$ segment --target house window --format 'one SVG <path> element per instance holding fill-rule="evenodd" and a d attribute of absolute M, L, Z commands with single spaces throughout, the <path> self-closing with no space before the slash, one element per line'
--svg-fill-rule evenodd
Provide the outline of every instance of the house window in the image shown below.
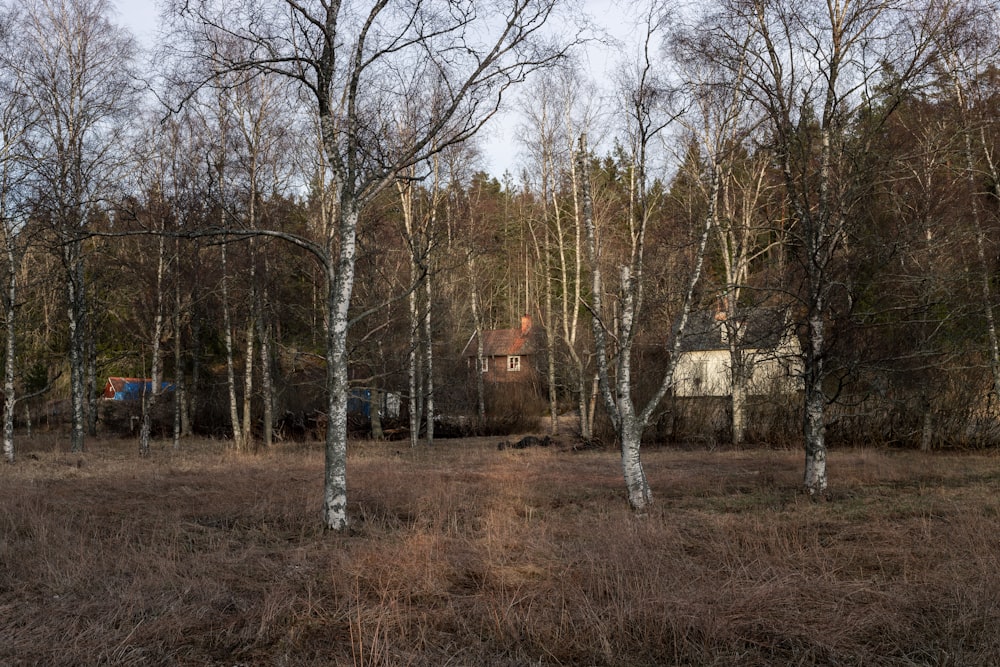
<path fill-rule="evenodd" d="M 485 357 L 481 359 L 481 367 L 480 369 L 482 373 L 487 373 L 489 369 L 489 357 Z"/>
<path fill-rule="evenodd" d="M 508 356 L 507 370 L 516 372 L 521 370 L 520 356 Z"/>

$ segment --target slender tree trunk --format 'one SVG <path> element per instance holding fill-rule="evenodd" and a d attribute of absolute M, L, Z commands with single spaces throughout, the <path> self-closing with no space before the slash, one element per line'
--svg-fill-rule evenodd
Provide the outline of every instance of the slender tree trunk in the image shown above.
<path fill-rule="evenodd" d="M 732 414 L 731 435 L 733 447 L 742 447 L 746 437 L 746 380 L 742 374 L 734 374 L 731 390 L 731 410 Z"/>
<path fill-rule="evenodd" d="M 417 297 L 416 290 L 412 290 L 408 296 L 409 314 L 408 386 L 409 426 L 411 448 L 418 446 L 420 426 L 419 382 L 418 373 L 419 327 L 417 309 Z M 411 258 L 411 277 L 416 275 L 416 264 Z"/>
<path fill-rule="evenodd" d="M 737 448 L 743 445 L 745 439 L 746 425 L 746 406 L 747 388 L 751 371 L 750 362 L 743 348 L 741 337 L 740 324 L 737 320 L 738 314 L 734 300 L 727 303 L 726 312 L 726 320 L 723 324 L 727 333 L 730 361 L 730 396 L 731 418 L 731 435 L 732 445 Z M 732 297 L 736 298 L 732 286 L 729 291 Z"/>
<path fill-rule="evenodd" d="M 17 265 L 15 249 L 11 245 L 13 240 L 6 234 L 8 265 L 7 288 L 5 298 L 5 309 L 4 318 L 6 329 L 5 343 L 4 392 L 3 455 L 8 463 L 15 463 L 14 419 L 16 403 L 16 390 L 15 386 L 16 370 L 16 327 Z"/>
<path fill-rule="evenodd" d="M 245 351 L 242 412 L 242 426 L 240 430 L 240 442 L 238 448 L 248 451 L 252 449 L 254 441 L 252 415 L 253 380 L 254 372 L 255 325 L 256 316 L 252 315 L 247 318 L 245 326 Z"/>
<path fill-rule="evenodd" d="M 547 379 L 550 425 L 550 433 L 553 437 L 559 434 L 558 411 L 558 399 L 556 375 L 556 334 L 557 328 L 553 309 L 551 263 L 549 249 L 546 248 L 544 265 L 546 274 L 544 287 L 545 291 L 545 307 L 549 322 L 545 336 L 545 342 L 547 362 Z M 546 240 L 550 235 L 546 233 Z"/>
<path fill-rule="evenodd" d="M 589 401 L 589 410 L 587 415 L 585 437 L 589 441 L 593 436 L 594 420 L 599 393 L 599 375 L 595 373 L 592 380 Z"/>
<path fill-rule="evenodd" d="M 182 406 L 182 431 L 185 436 L 189 436 L 193 433 L 199 409 L 200 401 L 199 397 L 201 382 L 200 370 L 201 370 L 200 354 L 201 344 L 201 317 L 192 317 L 191 322 L 191 332 L 190 349 L 194 352 L 191 356 L 191 364 L 190 383 L 186 389 Z"/>
<path fill-rule="evenodd" d="M 174 342 L 174 385 L 173 418 L 173 438 L 172 445 L 174 450 L 179 450 L 184 424 L 183 417 L 184 394 L 185 388 L 182 350 L 181 321 L 182 299 L 179 262 L 180 262 L 180 239 L 175 239 L 174 255 L 175 263 L 175 273 L 172 323 Z"/>
<path fill-rule="evenodd" d="M 469 262 L 471 301 L 471 305 L 474 323 L 474 334 L 477 342 L 475 375 L 476 389 L 476 404 L 478 424 L 481 426 L 485 421 L 485 391 L 483 375 L 484 353 L 484 346 L 482 336 L 483 330 L 479 306 L 478 291 L 475 270 L 475 263 L 470 254 Z"/>
<path fill-rule="evenodd" d="M 980 286 L 989 344 L 989 355 L 993 384 L 993 394 L 1000 399 L 1000 337 L 998 333 L 993 302 L 991 282 L 994 277 L 987 258 L 986 243 L 986 234 L 982 224 L 978 198 L 981 191 L 976 176 L 971 137 L 971 130 L 967 128 L 965 133 L 966 173 L 969 185 L 971 210 L 974 227 L 977 256 L 979 267 Z M 984 152 L 989 156 L 984 136 L 983 143 Z"/>
<path fill-rule="evenodd" d="M 432 281 L 430 271 L 425 277 L 425 294 L 426 298 L 425 311 L 423 318 L 425 382 L 426 443 L 433 446 L 434 436 L 434 390 L 433 367 L 432 308 Z M 431 261 L 428 256 L 427 262 Z"/>
<path fill-rule="evenodd" d="M 271 345 L 272 337 L 271 327 L 265 323 L 263 315 L 256 318 L 258 335 L 260 342 L 261 381 L 261 388 L 263 404 L 263 444 L 264 448 L 270 448 L 273 443 L 274 407 L 274 386 L 272 374 L 272 349 Z M 263 300 L 258 300 L 258 313 L 262 313 Z"/>
<path fill-rule="evenodd" d="M 370 418 L 371 430 L 371 439 L 378 441 L 384 439 L 384 433 L 382 424 L 381 413 L 384 402 L 384 395 L 381 389 L 376 387 L 371 390 Z"/>
<path fill-rule="evenodd" d="M 578 418 L 580 437 L 585 441 L 590 441 L 593 437 L 593 413 L 597 394 L 590 391 L 590 384 L 585 361 L 577 349 L 577 342 L 579 326 L 579 317 L 582 289 L 582 239 L 584 224 L 581 218 L 578 167 L 576 160 L 570 159 L 571 186 L 573 205 L 573 224 L 574 246 L 572 270 L 568 265 L 564 244 L 562 242 L 563 233 L 561 212 L 553 191 L 553 205 L 555 212 L 556 229 L 559 240 L 559 271 L 563 286 L 561 298 L 563 339 L 572 362 L 578 402 Z M 569 111 L 567 107 L 567 130 L 573 125 L 569 120 Z M 569 284 L 573 285 L 572 292 L 567 288 Z M 597 379 L 595 375 L 594 383 L 595 393 Z"/>
<path fill-rule="evenodd" d="M 234 363 L 234 347 L 231 315 L 229 303 L 228 270 L 228 257 L 227 244 L 224 239 L 221 245 L 221 295 L 223 315 L 224 339 L 226 355 L 227 384 L 233 445 L 237 450 L 242 449 L 242 434 L 236 390 L 236 381 Z"/>
<path fill-rule="evenodd" d="M 400 198 L 404 225 L 405 239 L 409 247 L 409 271 L 411 286 L 407 301 L 409 321 L 409 346 L 407 363 L 409 428 L 411 449 L 418 445 L 420 437 L 420 424 L 423 407 L 423 397 L 424 383 L 421 374 L 422 355 L 421 334 L 423 323 L 420 313 L 420 300 L 418 294 L 419 280 L 425 280 L 429 277 L 418 278 L 422 268 L 420 254 L 423 244 L 422 234 L 417 230 L 415 217 L 413 185 L 409 182 L 397 181 L 396 185 Z"/>
<path fill-rule="evenodd" d="M 97 374 L 96 365 L 97 355 L 96 334 L 92 326 L 93 318 L 88 317 L 86 331 L 86 383 L 85 396 L 87 432 L 90 437 L 97 437 Z"/>
<path fill-rule="evenodd" d="M 85 387 L 86 317 L 83 261 L 80 241 L 69 241 L 64 246 L 65 260 L 69 273 L 67 282 L 68 296 L 70 383 L 72 419 L 70 451 L 75 452 L 84 452 L 85 432 Z"/>
<path fill-rule="evenodd" d="M 164 326 L 163 303 L 163 281 L 165 269 L 165 237 L 159 235 L 155 299 L 154 322 L 151 339 L 151 385 L 148 391 L 143 390 L 142 411 L 142 423 L 140 431 L 140 456 L 148 456 L 150 449 L 150 438 L 153 414 L 161 388 L 162 367 L 161 354 L 161 340 Z"/>

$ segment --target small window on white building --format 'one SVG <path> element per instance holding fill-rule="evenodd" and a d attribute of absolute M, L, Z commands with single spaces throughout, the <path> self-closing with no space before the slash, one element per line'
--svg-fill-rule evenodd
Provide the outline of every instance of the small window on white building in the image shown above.
<path fill-rule="evenodd" d="M 521 370 L 520 356 L 508 356 L 507 370 L 516 372 Z"/>

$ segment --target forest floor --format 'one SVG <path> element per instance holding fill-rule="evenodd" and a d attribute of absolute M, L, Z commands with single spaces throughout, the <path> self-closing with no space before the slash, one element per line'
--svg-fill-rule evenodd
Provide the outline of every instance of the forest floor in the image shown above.
<path fill-rule="evenodd" d="M 0 665 L 406 665 L 449 666 L 608 665 L 990 665 L 1000 654 L 1000 456 L 990 453 L 921 453 L 849 449 L 830 453 L 831 495 L 819 502 L 800 494 L 802 455 L 797 450 L 645 448 L 644 459 L 657 505 L 642 518 L 628 511 L 615 450 L 571 451 L 567 446 L 497 451 L 497 438 L 451 440 L 410 450 L 406 442 L 352 442 L 349 464 L 351 530 L 341 535 L 321 530 L 322 448 L 318 443 L 283 445 L 255 455 L 232 453 L 219 441 L 185 440 L 179 452 L 157 443 L 148 459 L 139 459 L 134 440 L 93 440 L 84 454 L 65 453 L 65 440 L 22 439 L 18 463 L 0 468 Z"/>

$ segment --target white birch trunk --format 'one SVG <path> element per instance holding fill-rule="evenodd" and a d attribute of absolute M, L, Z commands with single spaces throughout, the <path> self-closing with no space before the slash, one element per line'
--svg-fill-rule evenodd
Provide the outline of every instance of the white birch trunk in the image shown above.
<path fill-rule="evenodd" d="M 241 431 L 238 404 L 236 390 L 236 381 L 234 363 L 234 346 L 229 298 L 228 275 L 228 259 L 227 244 L 224 239 L 221 245 L 221 295 L 223 315 L 224 338 L 226 358 L 227 384 L 233 446 L 237 449 L 241 449 Z"/>
<path fill-rule="evenodd" d="M 417 291 L 420 266 L 418 259 L 419 248 L 422 242 L 417 238 L 414 215 L 413 188 L 410 182 L 397 181 L 396 184 L 399 195 L 403 217 L 405 238 L 410 250 L 409 261 L 410 291 L 407 296 L 409 324 L 409 344 L 407 362 L 409 430 L 411 448 L 417 447 L 419 440 L 421 409 L 420 395 L 422 390 L 422 384 L 420 376 L 420 337 L 421 321 L 419 315 L 418 295 Z"/>
<path fill-rule="evenodd" d="M 817 313 L 810 316 L 808 324 L 810 348 L 806 355 L 806 366 L 804 430 L 805 455 L 804 488 L 809 495 L 815 497 L 824 494 L 827 488 L 827 477 L 826 464 L 827 452 L 825 440 L 825 414 L 826 398 L 822 387 L 823 373 L 823 364 L 821 355 L 824 347 L 824 325 L 821 313 Z"/>
<path fill-rule="evenodd" d="M 545 309 L 551 324 L 547 329 L 545 340 L 547 363 L 547 380 L 550 421 L 550 433 L 553 437 L 559 434 L 558 421 L 558 397 L 556 377 L 556 352 L 554 330 L 555 332 L 555 314 L 553 310 L 551 263 L 548 249 L 546 249 L 544 266 L 546 275 L 544 287 L 545 291 Z M 546 234 L 546 239 L 550 235 Z"/>
<path fill-rule="evenodd" d="M 645 513 L 652 506 L 653 498 L 640 458 L 640 450 L 642 435 L 647 423 L 636 411 L 632 398 L 631 350 L 630 341 L 635 323 L 634 319 L 636 306 L 635 297 L 636 288 L 629 266 L 621 266 L 620 271 L 622 302 L 621 325 L 618 337 L 627 341 L 623 349 L 619 350 L 616 367 L 617 373 L 617 406 L 622 468 L 630 506 L 638 513 Z"/>
<path fill-rule="evenodd" d="M 153 414 L 161 388 L 162 365 L 160 348 L 164 325 L 163 302 L 163 281 L 165 269 L 165 236 L 158 236 L 158 259 L 157 263 L 154 324 L 151 336 L 151 386 L 149 391 L 143 391 L 142 400 L 142 423 L 140 431 L 140 443 L 139 450 L 140 456 L 145 457 L 149 455 L 150 447 L 150 438 Z"/>
<path fill-rule="evenodd" d="M 342 531 L 348 526 L 347 505 L 347 436 L 348 362 L 346 349 L 349 320 L 349 310 L 355 274 L 356 242 L 358 215 L 355 202 L 347 197 L 340 197 L 337 238 L 339 245 L 337 265 L 329 267 L 327 307 L 328 423 L 325 446 L 324 489 L 322 516 L 324 526 L 331 530 Z"/>
<path fill-rule="evenodd" d="M 67 283 L 67 296 L 68 300 L 67 311 L 69 323 L 69 345 L 71 408 L 72 421 L 70 452 L 84 452 L 85 432 L 85 312 L 84 279 L 83 262 L 81 254 L 81 243 L 77 241 L 65 243 L 64 254 L 69 273 Z"/>
<path fill-rule="evenodd" d="M 586 364 L 577 348 L 582 287 L 582 272 L 583 268 L 582 241 L 584 223 L 581 218 L 578 168 L 576 160 L 570 158 L 570 172 L 573 207 L 573 266 L 569 268 L 563 243 L 559 242 L 560 275 L 564 286 L 561 298 L 563 339 L 571 358 L 577 387 L 579 432 L 582 439 L 589 442 L 593 436 L 593 416 L 596 400 L 597 376 L 594 377 L 593 391 L 588 391 L 588 376 Z M 553 191 L 557 233 L 561 239 L 563 234 L 561 214 Z M 567 104 L 566 115 L 567 136 L 572 136 L 572 125 Z M 571 282 L 573 286 L 572 293 L 564 287 Z"/>
<path fill-rule="evenodd" d="M 417 311 L 417 295 L 415 289 L 408 294 L 409 318 L 408 383 L 408 390 L 409 428 L 411 449 L 417 447 L 419 441 L 420 419 L 420 410 L 418 398 L 419 388 L 418 369 L 419 325 Z M 415 262 L 411 260 L 411 276 L 415 275 L 416 271 Z"/>
<path fill-rule="evenodd" d="M 426 441 L 427 445 L 433 445 L 434 439 L 434 394 L 433 361 L 432 316 L 431 310 L 432 306 L 432 281 L 430 271 L 425 278 L 425 293 L 426 297 L 425 312 L 423 316 L 425 385 Z"/>
<path fill-rule="evenodd" d="M 247 320 L 245 326 L 245 346 L 242 412 L 242 423 L 238 448 L 249 452 L 253 447 L 254 440 L 253 436 L 252 409 L 255 337 L 255 316 L 251 315 Z"/>
<path fill-rule="evenodd" d="M 6 328 L 5 345 L 4 388 L 4 408 L 3 441 L 2 447 L 4 459 L 9 463 L 15 463 L 14 419 L 16 403 L 15 373 L 16 347 L 16 327 L 17 267 L 16 254 L 12 246 L 13 240 L 5 233 L 5 239 L 7 243 L 8 269 L 7 292 L 5 296 L 5 308 L 4 319 Z"/>
<path fill-rule="evenodd" d="M 200 318 L 194 318 L 191 322 L 191 335 L 190 348 L 196 352 L 192 356 L 191 365 L 190 382 L 186 389 L 182 402 L 182 432 L 185 436 L 189 436 L 193 433 L 195 417 L 198 413 L 201 373 L 201 364 L 199 351 L 201 344 L 201 331 Z"/>
<path fill-rule="evenodd" d="M 634 414 L 624 420 L 625 424 L 621 430 L 621 464 L 630 506 L 636 513 L 641 514 L 647 512 L 653 504 L 653 496 L 641 462 L 640 453 L 642 429 Z"/>
<path fill-rule="evenodd" d="M 680 348 L 691 306 L 693 302 L 714 220 L 713 203 L 717 196 L 719 180 L 717 172 L 711 174 L 711 198 L 694 263 L 692 267 L 678 321 L 673 328 L 671 356 L 659 387 L 640 413 L 636 409 L 632 397 L 631 357 L 637 316 L 642 300 L 643 241 L 647 211 L 640 211 L 632 217 L 633 243 L 631 262 L 620 266 L 620 321 L 616 333 L 614 383 L 610 374 L 609 351 L 603 316 L 600 256 L 593 219 L 593 206 L 588 173 L 583 162 L 586 156 L 586 137 L 581 136 L 579 153 L 583 218 L 586 228 L 586 244 L 592 272 L 591 310 L 594 314 L 593 327 L 600 390 L 611 421 L 621 442 L 622 468 L 630 505 L 639 514 L 649 511 L 653 501 L 653 496 L 640 459 L 641 437 L 657 407 L 673 384 L 674 372 L 680 356 Z M 641 197 L 637 197 L 632 206 L 641 207 Z"/>
<path fill-rule="evenodd" d="M 182 352 L 181 319 L 182 302 L 179 264 L 180 260 L 179 239 L 176 238 L 174 251 L 175 267 L 175 275 L 172 322 L 174 341 L 174 372 L 173 435 L 172 447 L 175 451 L 180 449 L 180 439 L 183 433 L 184 422 L 183 417 L 184 393 L 185 389 Z"/>
<path fill-rule="evenodd" d="M 747 390 L 752 370 L 746 353 L 743 349 L 741 326 L 737 320 L 738 314 L 735 301 L 730 301 L 727 305 L 727 318 L 723 325 L 726 329 L 729 347 L 730 369 L 731 444 L 738 448 L 744 444 L 746 430 L 746 410 Z M 738 289 L 730 289 L 729 293 L 733 300 L 738 298 Z"/>

